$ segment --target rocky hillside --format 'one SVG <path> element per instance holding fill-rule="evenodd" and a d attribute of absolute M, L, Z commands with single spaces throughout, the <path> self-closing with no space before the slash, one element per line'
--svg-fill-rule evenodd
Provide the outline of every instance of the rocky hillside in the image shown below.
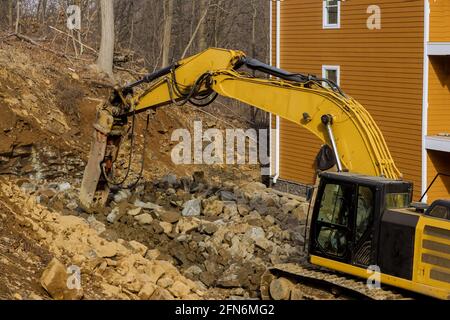
<path fill-rule="evenodd" d="M 0 299 L 150 299 L 259 298 L 259 283 L 261 275 L 267 267 L 277 263 L 302 260 L 307 205 L 302 199 L 277 192 L 257 182 L 260 169 L 256 166 L 176 166 L 170 161 L 171 131 L 177 128 L 192 128 L 194 120 L 202 120 L 206 127 L 226 127 L 220 120 L 190 107 L 165 107 L 152 114 L 149 140 L 145 147 L 146 166 L 143 179 L 135 191 L 113 190 L 108 206 L 95 214 L 87 214 L 77 206 L 78 190 L 89 150 L 96 105 L 109 94 L 103 78 L 90 69 L 87 61 L 70 61 L 13 39 L 0 41 L 0 105 L 2 112 L 0 119 L 0 284 Z M 138 155 L 142 151 L 144 118 L 138 118 Z M 78 280 L 66 269 L 80 271 L 80 288 L 68 288 L 66 283 Z M 240 121 L 229 116 L 226 125 L 245 126 Z M 116 75 L 123 82 L 132 79 L 128 73 Z"/>

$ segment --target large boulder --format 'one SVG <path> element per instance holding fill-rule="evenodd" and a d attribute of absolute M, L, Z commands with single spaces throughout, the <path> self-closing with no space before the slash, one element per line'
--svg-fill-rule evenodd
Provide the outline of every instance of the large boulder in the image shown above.
<path fill-rule="evenodd" d="M 279 278 L 272 281 L 269 288 L 271 297 L 275 300 L 288 300 L 290 299 L 291 291 L 292 290 L 294 286 L 292 282 L 285 278 Z"/>
<path fill-rule="evenodd" d="M 303 203 L 299 205 L 299 206 L 292 210 L 292 215 L 298 220 L 302 223 L 306 222 L 306 220 L 309 208 L 309 203 Z"/>
<path fill-rule="evenodd" d="M 267 188 L 265 185 L 259 182 L 251 182 L 247 184 L 242 186 L 242 190 L 245 192 L 249 193 L 260 192 L 266 190 Z"/>
<path fill-rule="evenodd" d="M 301 204 L 298 200 L 292 199 L 290 199 L 285 202 L 281 204 L 282 211 L 286 214 L 291 212 Z"/>
<path fill-rule="evenodd" d="M 80 288 L 75 288 L 71 287 L 73 283 L 68 278 L 69 275 L 65 267 L 61 262 L 55 258 L 51 260 L 51 261 L 47 267 L 44 271 L 40 279 L 40 282 L 42 286 L 49 294 L 53 299 L 58 300 L 80 300 L 83 296 L 83 290 Z"/>

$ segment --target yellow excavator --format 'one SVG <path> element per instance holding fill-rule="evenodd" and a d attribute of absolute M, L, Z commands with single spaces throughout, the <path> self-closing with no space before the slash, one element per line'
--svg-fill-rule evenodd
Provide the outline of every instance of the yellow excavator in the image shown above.
<path fill-rule="evenodd" d="M 85 171 L 80 192 L 80 205 L 88 211 L 98 205 L 104 205 L 108 194 L 121 141 L 130 118 L 134 120 L 138 113 L 171 104 L 178 105 L 189 103 L 198 106 L 204 106 L 212 102 L 218 95 L 235 99 L 298 124 L 305 128 L 324 142 L 332 153 L 333 165 L 319 174 L 319 182 L 311 199 L 310 219 L 308 226 L 308 261 L 303 264 L 281 264 L 268 269 L 262 278 L 261 295 L 263 299 L 294 299 L 296 284 L 329 288 L 333 292 L 343 292 L 372 299 L 396 299 L 405 297 L 403 291 L 443 299 L 450 299 L 450 201 L 438 200 L 427 208 L 411 208 L 413 185 L 401 179 L 402 175 L 396 166 L 381 132 L 371 116 L 363 106 L 347 95 L 332 81 L 313 76 L 287 72 L 247 57 L 243 52 L 223 49 L 211 48 L 144 77 L 138 81 L 115 89 L 109 100 L 98 110 L 91 153 Z M 261 79 L 243 71 L 244 67 L 271 76 Z M 366 279 L 378 279 L 383 286 L 367 285 Z M 144 90 L 134 94 L 137 86 Z"/>

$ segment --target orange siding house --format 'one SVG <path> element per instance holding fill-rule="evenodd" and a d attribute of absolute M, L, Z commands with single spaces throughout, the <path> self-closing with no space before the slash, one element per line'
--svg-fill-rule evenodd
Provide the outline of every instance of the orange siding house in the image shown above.
<path fill-rule="evenodd" d="M 396 163 L 406 180 L 414 182 L 414 196 L 417 201 L 439 172 L 439 175 L 427 194 L 428 203 L 437 198 L 450 198 L 450 167 L 450 0 L 348 0 L 344 1 L 330 0 L 285 0 L 271 2 L 271 55 L 272 65 L 292 71 L 330 78 L 338 82 L 344 91 L 357 100 L 368 109 L 381 129 Z M 282 181 L 304 185 L 312 185 L 315 179 L 315 158 L 321 146 L 321 141 L 296 124 L 272 116 L 272 127 L 277 129 L 271 136 L 272 156 L 271 171 L 274 182 Z"/>

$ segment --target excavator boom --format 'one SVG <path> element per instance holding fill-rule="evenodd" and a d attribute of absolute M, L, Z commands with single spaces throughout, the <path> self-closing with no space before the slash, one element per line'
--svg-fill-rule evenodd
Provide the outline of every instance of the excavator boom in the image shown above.
<path fill-rule="evenodd" d="M 218 95 L 238 100 L 303 126 L 326 144 L 332 147 L 335 154 L 338 170 L 374 176 L 381 176 L 392 179 L 399 179 L 401 175 L 394 162 L 382 134 L 372 117 L 357 101 L 347 96 L 331 81 L 289 72 L 269 66 L 254 59 L 247 58 L 244 53 L 237 51 L 211 48 L 147 76 L 136 82 L 115 90 L 114 98 L 109 101 L 113 108 L 108 111 L 115 120 L 108 125 L 96 126 L 95 141 L 83 181 L 80 200 L 85 209 L 91 206 L 97 185 L 101 180 L 99 176 L 101 166 L 108 162 L 107 166 L 111 166 L 111 154 L 107 155 L 108 159 L 98 154 L 109 148 L 102 146 L 116 144 L 116 138 L 104 139 L 116 124 L 123 125 L 123 117 L 173 103 L 179 105 L 189 102 L 195 104 Z M 259 78 L 237 70 L 244 66 L 272 76 L 272 78 Z M 148 83 L 148 87 L 140 95 L 133 95 L 133 88 Z M 103 112 L 109 108 L 105 107 Z"/>

